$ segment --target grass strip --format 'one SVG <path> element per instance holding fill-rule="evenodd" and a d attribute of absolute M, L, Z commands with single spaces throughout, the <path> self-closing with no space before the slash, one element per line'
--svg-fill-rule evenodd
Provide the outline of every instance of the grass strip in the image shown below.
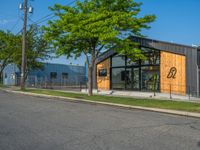
<path fill-rule="evenodd" d="M 0 88 L 8 88 L 8 86 L 1 84 L 0 83 Z"/>
<path fill-rule="evenodd" d="M 88 96 L 87 94 L 83 94 L 66 92 L 50 90 L 32 89 L 28 89 L 24 91 L 38 94 L 43 94 L 55 96 L 69 97 L 71 98 L 84 99 L 94 101 L 103 102 L 107 102 L 116 104 L 120 104 L 136 106 L 140 106 L 144 107 L 155 108 L 166 109 L 183 111 L 192 112 L 199 112 L 200 114 L 200 103 L 195 103 L 178 101 L 166 100 L 145 99 L 130 98 L 124 97 L 106 96 L 98 95 Z"/>

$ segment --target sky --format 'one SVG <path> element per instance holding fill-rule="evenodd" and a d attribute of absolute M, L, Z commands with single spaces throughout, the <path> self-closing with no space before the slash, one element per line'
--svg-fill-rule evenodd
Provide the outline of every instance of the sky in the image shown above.
<path fill-rule="evenodd" d="M 200 11 L 199 13 L 200 0 L 134 0 L 137 2 L 142 2 L 141 11 L 139 16 L 143 16 L 149 14 L 155 14 L 157 17 L 155 22 L 150 24 L 151 29 L 142 31 L 142 34 L 150 38 L 158 40 L 171 42 L 178 43 L 186 45 L 200 45 Z M 22 27 L 22 18 L 23 14 L 18 8 L 19 4 L 23 2 L 23 0 L 1 0 L 0 9 L 0 30 L 9 30 L 14 33 L 18 33 Z M 29 0 L 29 6 L 32 6 L 34 9 L 34 13 L 29 15 L 28 25 L 32 23 L 51 13 L 48 7 L 52 6 L 56 3 L 65 5 L 70 3 L 75 0 Z M 85 61 L 83 56 L 77 60 L 71 59 L 66 59 L 64 56 L 59 58 L 51 60 L 48 60 L 48 62 L 53 63 L 65 64 L 84 65 Z M 45 21 L 39 25 L 45 25 L 46 23 Z"/>

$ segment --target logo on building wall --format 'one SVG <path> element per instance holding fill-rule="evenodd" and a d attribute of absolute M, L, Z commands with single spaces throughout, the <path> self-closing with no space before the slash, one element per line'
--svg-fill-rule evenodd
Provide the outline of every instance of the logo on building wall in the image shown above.
<path fill-rule="evenodd" d="M 177 70 L 176 67 L 171 67 L 169 72 L 167 76 L 167 78 L 171 79 L 175 79 L 176 77 Z"/>

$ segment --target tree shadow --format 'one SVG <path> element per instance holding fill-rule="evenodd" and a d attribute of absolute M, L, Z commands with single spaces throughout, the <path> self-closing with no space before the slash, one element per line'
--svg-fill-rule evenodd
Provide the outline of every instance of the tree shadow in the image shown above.
<path fill-rule="evenodd" d="M 200 147 L 200 141 L 197 143 L 198 147 Z"/>

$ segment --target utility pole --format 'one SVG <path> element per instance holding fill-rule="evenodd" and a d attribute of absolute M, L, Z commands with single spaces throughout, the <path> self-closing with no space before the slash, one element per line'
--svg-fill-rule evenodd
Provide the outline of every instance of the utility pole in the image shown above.
<path fill-rule="evenodd" d="M 24 21 L 23 28 L 22 44 L 22 55 L 21 70 L 21 80 L 20 82 L 21 90 L 24 90 L 25 88 L 25 81 L 26 65 L 26 54 L 27 42 L 26 38 L 27 34 L 27 18 L 28 12 L 31 13 L 32 13 L 33 9 L 32 7 L 28 7 L 28 0 L 24 0 L 24 3 L 19 5 L 19 9 L 24 11 L 24 15 L 23 20 Z"/>
<path fill-rule="evenodd" d="M 24 8 L 23 6 L 24 12 L 24 20 L 23 29 L 22 44 L 22 56 L 21 71 L 21 90 L 24 90 L 25 88 L 25 79 L 26 63 L 26 37 L 27 21 L 27 7 L 28 1 L 26 0 L 24 0 Z"/>

